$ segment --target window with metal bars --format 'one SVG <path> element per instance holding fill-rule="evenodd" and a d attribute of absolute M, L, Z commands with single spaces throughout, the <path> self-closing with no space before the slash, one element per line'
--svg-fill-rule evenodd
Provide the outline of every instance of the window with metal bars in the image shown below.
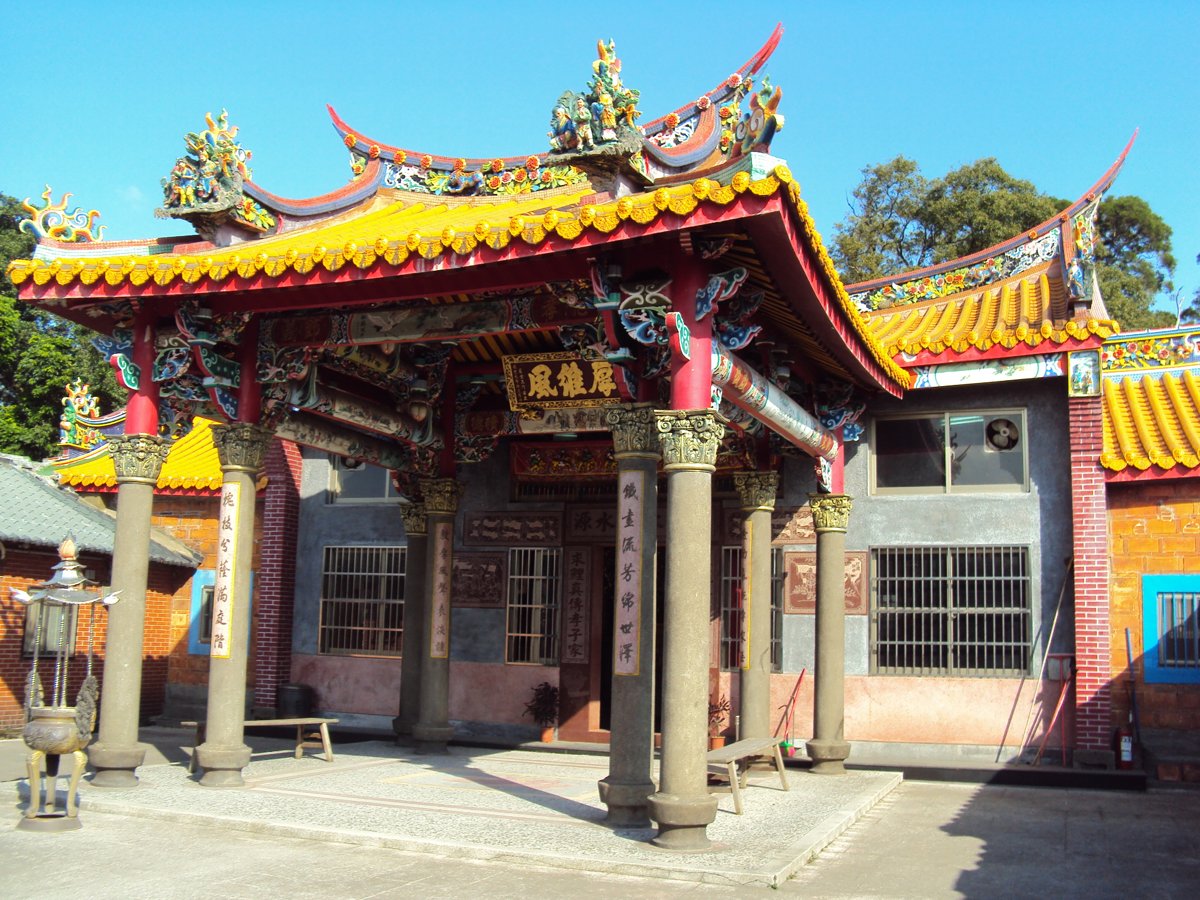
<path fill-rule="evenodd" d="M 349 655 L 399 657 L 401 653 L 404 618 L 404 581 L 406 548 L 399 546 L 325 546 L 324 551 L 317 652 L 327 655 Z"/>
<path fill-rule="evenodd" d="M 1143 664 L 1144 678 L 1147 683 L 1200 683 L 1200 575 L 1146 575 L 1142 577 L 1143 601 Z"/>
<path fill-rule="evenodd" d="M 520 664 L 558 665 L 559 649 L 561 573 L 561 550 L 557 548 L 510 548 L 506 633 L 506 662 Z"/>
<path fill-rule="evenodd" d="M 744 628 L 747 622 L 744 601 L 744 549 L 738 545 L 721 547 L 721 570 L 719 587 L 720 607 L 720 625 L 719 665 L 724 671 L 741 668 L 744 643 Z M 771 619 L 771 671 L 782 671 L 782 633 L 784 582 L 786 572 L 783 565 L 782 550 L 773 547 L 771 557 L 770 615 Z"/>
<path fill-rule="evenodd" d="M 1026 546 L 936 546 L 876 548 L 872 550 L 871 583 L 872 673 L 904 675 L 1016 675 L 1028 673 L 1031 653 L 1032 589 Z"/>

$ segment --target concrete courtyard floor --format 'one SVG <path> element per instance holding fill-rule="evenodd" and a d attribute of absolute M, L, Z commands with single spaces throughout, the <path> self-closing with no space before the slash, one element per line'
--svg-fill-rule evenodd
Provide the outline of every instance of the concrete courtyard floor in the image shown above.
<path fill-rule="evenodd" d="M 668 854 L 644 843 L 653 832 L 605 828 L 594 782 L 606 772 L 604 756 L 453 747 L 445 756 L 418 757 L 384 742 L 336 745 L 333 765 L 311 755 L 296 762 L 286 741 L 250 734 L 254 754 L 246 789 L 200 788 L 186 773 L 186 734 L 149 729 L 142 737 L 153 741 L 138 789 L 117 792 L 81 785 L 81 830 L 54 835 L 15 829 L 27 801 L 21 741 L 0 741 L 0 794 L 9 791 L 0 816 L 0 896 L 7 898 L 256 898 L 305 894 L 330 898 L 472 897 L 507 898 L 643 898 L 695 894 L 738 896 L 775 893 L 814 897 L 1194 897 L 1200 894 L 1200 860 L 1193 849 L 1200 791 L 1118 791 L 906 781 L 885 773 L 856 773 L 837 779 L 789 770 L 792 791 L 782 792 L 773 773 L 756 774 L 746 794 L 746 816 L 735 817 L 727 793 L 710 831 L 718 846 L 703 855 Z"/>

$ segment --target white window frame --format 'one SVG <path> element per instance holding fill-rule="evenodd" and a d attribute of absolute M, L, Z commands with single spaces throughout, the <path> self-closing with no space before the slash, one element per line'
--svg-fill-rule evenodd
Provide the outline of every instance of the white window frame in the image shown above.
<path fill-rule="evenodd" d="M 1030 488 L 1027 415 L 1023 408 L 969 408 L 931 410 L 921 413 L 875 417 L 871 424 L 869 463 L 870 492 L 875 495 L 953 494 L 998 493 L 1027 493 Z M 985 449 L 984 452 L 1015 452 L 1020 454 L 1023 480 L 1018 484 L 982 484 L 958 485 L 953 482 L 953 455 L 955 451 L 950 441 L 944 441 L 942 467 L 944 478 L 941 486 L 879 486 L 878 481 L 878 430 L 881 424 L 900 421 L 911 421 L 934 418 L 941 416 L 944 435 L 951 434 L 950 421 L 952 417 L 978 416 L 988 420 L 1001 419 L 1013 420 L 1019 431 L 1018 443 L 1014 451 L 998 451 Z"/>

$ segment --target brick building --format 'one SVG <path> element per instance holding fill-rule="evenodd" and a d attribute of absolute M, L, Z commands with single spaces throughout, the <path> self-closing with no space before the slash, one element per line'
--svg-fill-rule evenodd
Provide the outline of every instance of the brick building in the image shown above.
<path fill-rule="evenodd" d="M 92 574 L 88 577 L 101 584 L 109 584 L 115 518 L 71 491 L 56 487 L 52 479 L 37 474 L 29 460 L 6 456 L 0 458 L 0 490 L 5 498 L 6 514 L 0 522 L 0 733 L 19 731 L 24 723 L 24 696 L 33 650 L 30 611 L 10 598 L 9 588 L 26 589 L 49 578 L 58 560 L 57 546 L 69 533 L 75 537 L 81 562 Z M 162 713 L 173 644 L 170 623 L 173 598 L 186 586 L 201 556 L 157 527 L 151 533 L 151 561 L 147 587 L 141 710 L 146 718 Z M 88 653 L 88 630 L 85 622 L 69 622 L 69 636 L 77 658 Z M 93 637 L 98 660 L 103 660 L 107 615 L 101 611 Z M 72 665 L 67 695 L 73 699 L 85 672 L 82 664 Z"/>

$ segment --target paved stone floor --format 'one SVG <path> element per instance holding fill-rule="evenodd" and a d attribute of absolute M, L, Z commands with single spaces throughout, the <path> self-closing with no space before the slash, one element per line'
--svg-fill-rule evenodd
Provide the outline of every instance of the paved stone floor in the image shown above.
<path fill-rule="evenodd" d="M 331 898 L 438 897 L 541 898 L 643 898 L 689 894 L 749 896 L 774 890 L 761 880 L 728 878 L 737 840 L 765 840 L 764 823 L 778 831 L 765 846 L 766 870 L 778 848 L 820 843 L 818 855 L 773 889 L 789 895 L 820 897 L 1194 897 L 1200 894 L 1200 860 L 1195 852 L 1200 791 L 1127 792 L 907 782 L 885 791 L 856 815 L 846 813 L 859 800 L 853 789 L 842 796 L 836 824 L 810 842 L 808 838 L 831 820 L 806 825 L 803 808 L 817 802 L 808 788 L 852 781 L 789 772 L 794 790 L 783 794 L 765 773 L 747 793 L 747 816 L 735 817 L 725 795 L 712 834 L 728 847 L 697 856 L 727 858 L 719 864 L 645 848 L 639 832 L 615 833 L 598 824 L 593 784 L 603 758 L 456 749 L 446 757 L 413 758 L 391 748 L 347 748 L 332 765 L 311 757 L 296 763 L 281 742 L 256 739 L 249 790 L 211 790 L 188 781 L 180 754 L 168 751 L 162 764 L 145 766 L 143 786 L 128 792 L 81 787 L 83 828 L 61 835 L 15 830 L 28 791 L 22 779 L 0 788 L 0 879 L 0 896 L 7 898 L 257 898 L 303 894 Z M 396 824 L 409 821 L 444 823 L 418 847 Z M 491 850 L 448 825 L 473 815 Z M 605 871 L 578 864 L 597 840 L 609 859 Z M 548 832 L 554 836 L 520 854 L 502 851 L 505 839 L 522 844 Z M 780 819 L 771 818 L 775 802 L 802 799 Z M 371 830 L 375 817 L 389 824 L 384 832 Z M 301 809 L 289 819 L 271 809 Z"/>

